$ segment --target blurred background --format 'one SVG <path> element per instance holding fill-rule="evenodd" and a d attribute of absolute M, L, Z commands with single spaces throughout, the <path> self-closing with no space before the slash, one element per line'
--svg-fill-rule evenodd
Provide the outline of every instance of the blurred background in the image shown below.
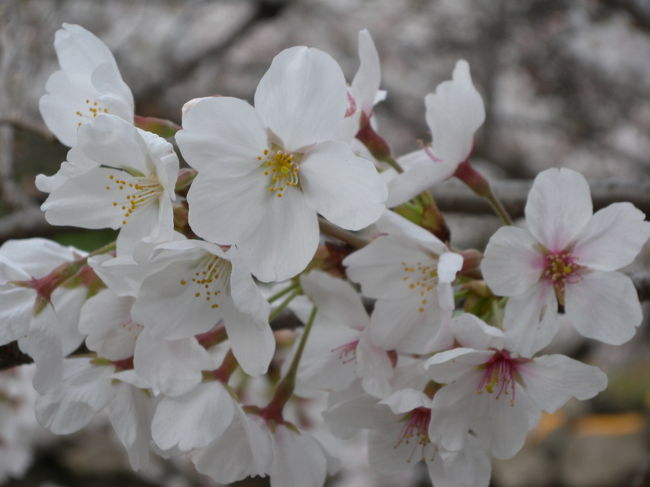
<path fill-rule="evenodd" d="M 40 118 L 37 106 L 48 76 L 58 68 L 52 42 L 62 22 L 79 23 L 104 40 L 114 53 L 124 79 L 134 92 L 137 114 L 166 118 L 179 123 L 182 104 L 193 97 L 222 94 L 251 100 L 258 81 L 279 50 L 296 44 L 317 47 L 335 56 L 350 81 L 357 69 L 357 34 L 366 27 L 374 38 L 382 63 L 382 88 L 388 90 L 387 100 L 376 108 L 379 131 L 399 155 L 418 148 L 418 140 L 429 141 L 422 98 L 449 77 L 457 58 L 469 60 L 473 78 L 486 103 L 487 118 L 478 136 L 473 162 L 495 181 L 497 190 L 514 213 L 520 215 L 529 182 L 540 170 L 558 165 L 581 171 L 593 184 L 597 205 L 628 198 L 647 213 L 650 209 L 650 0 L 139 0 L 0 0 L 0 240 L 43 235 L 90 250 L 111 238 L 112 233 L 47 227 L 37 206 L 45 197 L 34 188 L 34 174 L 55 173 L 67 150 L 49 135 Z M 510 461 L 495 462 L 494 486 L 650 487 L 650 333 L 647 322 L 650 310 L 646 304 L 646 321 L 633 341 L 619 348 L 585 342 L 567 332 L 553 348 L 604 368 L 610 377 L 610 387 L 592 402 L 570 404 L 555 415 L 546 416 L 522 452 Z M 72 437 L 54 438 L 39 429 L 32 419 L 12 420 L 9 416 L 34 400 L 20 385 L 30 373 L 16 370 L 0 374 L 0 481 L 7 485 L 214 485 L 182 461 L 165 462 L 141 476 L 131 473 L 125 456 L 102 421 Z M 454 246 L 482 248 L 499 223 L 463 188 L 451 183 L 433 191 L 448 216 Z M 379 479 L 364 468 L 364 448 L 358 444 L 347 451 L 344 472 L 330 485 L 359 486 L 427 485 L 425 472 L 417 470 L 407 479 Z M 629 269 L 647 296 L 650 255 L 648 248 Z"/>

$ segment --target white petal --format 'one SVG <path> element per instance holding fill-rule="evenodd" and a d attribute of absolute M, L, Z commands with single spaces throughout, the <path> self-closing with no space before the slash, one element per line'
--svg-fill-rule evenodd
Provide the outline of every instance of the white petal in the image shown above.
<path fill-rule="evenodd" d="M 521 365 L 519 371 L 525 384 L 527 392 L 536 403 L 547 412 L 552 413 L 561 407 L 572 397 L 582 400 L 590 399 L 607 387 L 607 377 L 599 368 L 587 365 L 563 355 L 545 355 L 534 359 L 530 362 Z"/>
<path fill-rule="evenodd" d="M 402 236 L 410 241 L 414 241 L 422 246 L 422 248 L 429 250 L 435 254 L 439 255 L 448 251 L 447 246 L 439 239 L 429 231 L 405 218 L 393 211 L 389 210 L 385 210 L 375 224 L 378 230 L 384 233 L 395 236 Z"/>
<path fill-rule="evenodd" d="M 377 298 L 400 298 L 410 296 L 412 292 L 404 278 L 409 275 L 404 269 L 405 265 L 414 266 L 417 262 L 435 264 L 433 257 L 413 241 L 395 236 L 389 235 L 379 237 L 361 249 L 351 254 L 344 259 L 343 263 L 347 268 L 347 274 L 350 280 L 361 284 L 363 294 L 368 297 Z"/>
<path fill-rule="evenodd" d="M 393 366 L 390 359 L 385 350 L 374 345 L 371 341 L 369 331 L 365 331 L 362 335 L 357 347 L 356 355 L 357 359 L 357 374 L 362 380 L 362 385 L 365 391 L 376 397 L 384 397 L 391 392 L 391 387 L 390 380 L 394 374 Z"/>
<path fill-rule="evenodd" d="M 151 437 L 151 421 L 153 413 L 153 401 L 147 393 L 127 384 L 116 385 L 116 393 L 114 398 L 110 403 L 107 409 L 110 421 L 118 437 L 126 449 L 131 467 L 136 471 L 148 468 L 151 461 L 150 447 Z"/>
<path fill-rule="evenodd" d="M 183 115 L 183 130 L 179 131 L 175 137 L 183 156 L 193 168 L 213 174 L 217 174 L 223 178 L 243 176 L 260 165 L 258 158 L 268 146 L 265 129 L 254 108 L 245 101 L 228 97 L 212 97 L 202 99 Z"/>
<path fill-rule="evenodd" d="M 138 376 L 149 383 L 153 389 L 158 390 L 169 396 L 177 396 L 187 393 L 202 381 L 202 370 L 210 370 L 213 363 L 208 352 L 193 338 L 177 340 L 166 340 L 155 337 L 145 330 L 140 334 L 136 343 L 134 358 L 134 367 Z M 165 357 L 164 361 L 159 360 L 161 356 Z"/>
<path fill-rule="evenodd" d="M 313 144 L 330 140 L 334 140 L 344 117 L 348 104 L 346 83 L 342 72 L 336 61 L 327 54 L 317 49 L 302 47 L 292 47 L 283 51 L 274 58 L 271 65 L 260 81 L 255 94 L 255 108 L 266 126 L 282 140 L 285 149 L 292 152 Z"/>
<path fill-rule="evenodd" d="M 427 124 L 431 130 L 433 139 L 432 150 L 435 156 L 454 168 L 468 157 L 473 145 L 474 133 L 482 124 L 485 118 L 485 109 L 480 95 L 475 88 L 471 79 L 469 65 L 465 60 L 459 60 L 454 68 L 453 79 L 442 83 L 438 85 L 434 94 L 430 94 L 425 97 Z"/>
<path fill-rule="evenodd" d="M 381 77 L 380 60 L 374 43 L 367 29 L 364 29 L 359 32 L 358 39 L 358 52 L 360 63 L 359 68 L 352 81 L 350 89 L 358 107 L 368 116 L 371 114 L 379 89 Z"/>
<path fill-rule="evenodd" d="M 193 182 L 186 198 L 189 204 L 189 223 L 195 233 L 206 240 L 221 244 L 231 244 L 238 243 L 257 229 L 265 215 L 265 208 L 271 198 L 267 186 L 268 182 L 262 171 L 256 171 L 244 176 L 225 179 L 205 173 L 200 173 Z"/>
<path fill-rule="evenodd" d="M 303 271 L 313 257 L 317 249 L 319 240 L 319 232 L 316 212 L 307 205 L 301 192 L 290 187 L 281 199 L 270 195 L 264 206 L 257 209 L 262 219 L 257 226 L 254 233 L 238 245 L 248 262 L 251 272 L 260 280 L 265 282 L 286 280 Z"/>
<path fill-rule="evenodd" d="M 215 381 L 200 384 L 190 392 L 179 397 L 163 397 L 157 405 L 151 426 L 153 439 L 158 446 L 164 450 L 176 447 L 182 451 L 188 451 L 194 448 L 204 447 L 217 439 L 228 427 L 233 420 L 234 408 L 233 400 L 222 384 Z"/>
<path fill-rule="evenodd" d="M 184 255 L 178 255 L 177 260 L 145 279 L 142 284 L 138 298 L 133 306 L 133 315 L 136 320 L 147 328 L 154 335 L 168 339 L 175 339 L 186 338 L 206 332 L 213 328 L 224 317 L 221 309 L 223 300 L 230 299 L 225 295 L 228 289 L 221 289 L 221 296 L 214 296 L 210 301 L 206 300 L 205 290 L 202 284 L 197 284 L 190 281 L 195 277 L 201 257 L 206 254 L 194 251 Z M 220 308 L 213 308 L 212 304 L 218 304 Z M 188 314 L 192 317 L 189 321 Z"/>
<path fill-rule="evenodd" d="M 17 340 L 21 351 L 31 356 L 36 364 L 36 372 L 33 379 L 33 386 L 41 394 L 48 392 L 59 385 L 63 377 L 63 369 L 64 357 L 61 337 L 58 329 L 59 325 L 56 314 L 51 306 L 46 306 L 41 312 L 32 319 L 28 335 Z"/>
<path fill-rule="evenodd" d="M 224 324 L 236 359 L 246 373 L 254 376 L 266 373 L 275 351 L 275 340 L 271 329 L 267 321 L 257 321 L 248 314 L 242 313 L 234 306 L 225 302 L 223 308 Z"/>
<path fill-rule="evenodd" d="M 558 306 L 553 287 L 543 280 L 521 295 L 509 298 L 506 305 L 503 326 L 506 334 L 507 348 L 516 352 L 525 357 L 530 357 L 549 344 L 558 331 L 559 323 L 557 313 Z"/>
<path fill-rule="evenodd" d="M 136 127 L 120 118 L 109 114 L 102 114 L 97 117 L 92 124 L 83 125 L 78 132 L 78 147 L 84 152 L 85 156 L 102 165 L 114 168 L 132 168 L 144 174 L 149 174 L 147 163 L 149 152 L 146 144 Z"/>
<path fill-rule="evenodd" d="M 89 31 L 79 25 L 63 23 L 63 28 L 58 30 L 55 35 L 54 45 L 61 68 L 74 77 L 89 79 L 96 67 L 102 64 L 107 63 L 117 68 L 114 57 L 106 45 L 97 37 Z"/>
<path fill-rule="evenodd" d="M 336 322 L 357 330 L 364 330 L 369 324 L 370 320 L 359 295 L 348 282 L 333 277 L 319 270 L 314 270 L 309 273 L 301 275 L 300 281 L 303 291 L 313 302 L 318 309 L 318 315 L 327 317 Z"/>
<path fill-rule="evenodd" d="M 438 456 L 432 461 L 426 461 L 430 478 L 436 487 L 488 487 L 491 476 L 491 462 L 487 452 L 476 443 L 474 437 L 468 437 L 465 447 L 457 452 L 449 452 L 439 449 Z"/>
<path fill-rule="evenodd" d="M 420 391 L 413 389 L 400 389 L 378 403 L 380 404 L 388 406 L 393 413 L 397 415 L 406 413 L 421 407 L 430 408 L 431 404 L 431 400 L 427 395 Z"/>
<path fill-rule="evenodd" d="M 38 398 L 36 404 L 36 416 L 40 424 L 56 434 L 68 434 L 79 430 L 88 424 L 98 412 L 102 410 L 113 397 L 114 393 L 111 382 L 112 367 L 93 367 L 86 358 L 66 360 L 64 382 L 51 392 Z"/>
<path fill-rule="evenodd" d="M 270 474 L 271 480 L 271 487 L 285 487 L 289 486 L 312 487 L 322 487 L 325 481 L 327 470 L 325 454 L 320 445 L 307 432 L 296 433 L 281 425 L 276 428 L 274 436 L 274 456 Z"/>
<path fill-rule="evenodd" d="M 452 283 L 456 278 L 456 274 L 461 270 L 463 263 L 463 258 L 461 255 L 451 252 L 445 252 L 439 256 L 437 271 L 438 273 L 438 279 L 440 283 Z"/>
<path fill-rule="evenodd" d="M 31 238 L 29 239 L 23 239 L 9 240 L 3 243 L 0 252 L 0 254 L 10 261 L 14 265 L 33 277 L 41 277 L 47 274 L 55 267 L 66 262 L 84 257 L 86 253 L 73 247 L 65 247 L 51 240 L 40 238 Z M 11 277 L 10 280 L 20 280 L 25 278 L 17 276 L 18 277 Z"/>
<path fill-rule="evenodd" d="M 89 349 L 95 351 L 102 357 L 112 360 L 121 360 L 133 356 L 136 339 L 141 329 L 139 325 L 133 322 L 131 315 L 131 309 L 134 299 L 130 297 L 119 297 L 109 290 L 104 290 L 91 298 L 82 307 L 78 330 L 87 335 L 86 342 Z"/>
<path fill-rule="evenodd" d="M 123 197 L 121 192 L 113 188 L 111 177 L 122 178 L 126 173 L 119 170 L 98 167 L 69 180 L 53 191 L 41 207 L 45 214 L 46 221 L 53 225 L 72 225 L 89 229 L 110 228 L 117 229 L 123 224 L 125 211 L 121 205 Z"/>
<path fill-rule="evenodd" d="M 589 186 L 582 175 L 572 170 L 564 168 L 551 168 L 538 174 L 529 193 L 525 209 L 526 221 L 529 230 L 533 237 L 552 252 L 562 251 L 577 238 L 589 221 L 592 215 L 592 204 Z"/>
<path fill-rule="evenodd" d="M 489 240 L 481 266 L 483 276 L 491 290 L 498 295 L 505 296 L 512 296 L 522 294 L 540 280 L 543 271 L 544 259 L 540 251 L 535 247 L 537 243 L 526 230 L 510 226 L 506 226 L 499 229 Z"/>
<path fill-rule="evenodd" d="M 629 277 L 617 272 L 607 272 L 593 271 L 582 276 L 581 280 L 573 284 L 567 284 L 565 291 L 565 308 L 567 316 L 577 330 L 581 335 L 613 345 L 620 345 L 631 339 L 642 320 L 642 312 L 637 293 L 633 283 Z"/>
<path fill-rule="evenodd" d="M 385 425 L 381 430 L 374 430 L 369 433 L 368 438 L 368 461 L 372 470 L 382 475 L 389 475 L 414 468 L 413 464 L 421 459 L 421 447 L 404 441 L 400 441 L 404 425 L 401 423 Z M 410 441 L 417 441 L 415 438 Z"/>
<path fill-rule="evenodd" d="M 386 186 L 372 162 L 355 155 L 347 144 L 340 142 L 326 142 L 318 145 L 308 153 L 300 167 L 300 176 L 306 202 L 327 219 L 339 226 L 351 230 L 359 230 L 376 221 L 385 209 L 384 203 L 387 196 Z"/>
<path fill-rule="evenodd" d="M 272 446 L 272 441 L 269 431 L 248 418 L 243 414 L 239 414 L 237 418 L 221 436 L 206 448 L 193 451 L 191 455 L 192 461 L 198 471 L 209 476 L 214 480 L 220 483 L 227 484 L 249 477 L 267 474 L 270 469 Z"/>
<path fill-rule="evenodd" d="M 20 338 L 28 333 L 31 320 L 33 315 L 34 303 L 36 296 L 34 291 L 30 289 L 16 286 L 12 284 L 5 284 L 0 286 L 0 328 L 0 345 L 4 345 Z"/>
<path fill-rule="evenodd" d="M 425 366 L 431 378 L 437 382 L 444 384 L 448 384 L 473 371 L 478 366 L 487 362 L 495 353 L 491 351 L 480 351 L 469 348 L 461 347 L 438 353 L 433 356 L 426 361 Z"/>
<path fill-rule="evenodd" d="M 480 350 L 486 350 L 490 348 L 501 349 L 503 346 L 503 333 L 500 329 L 488 325 L 476 316 L 469 313 L 464 313 L 452 319 L 451 326 L 453 332 L 456 339 L 462 346 Z"/>
<path fill-rule="evenodd" d="M 401 205 L 424 191 L 441 182 L 451 177 L 456 170 L 456 166 L 448 164 L 442 161 L 435 161 L 422 149 L 398 158 L 398 163 L 403 166 L 404 172 L 398 174 L 388 182 L 388 191 L 389 195 L 386 205 L 391 208 Z"/>
<path fill-rule="evenodd" d="M 270 305 L 261 292 L 261 291 L 252 277 L 249 269 L 245 262 L 244 257 L 235 247 L 231 247 L 225 257 L 231 260 L 232 268 L 230 280 L 230 292 L 236 308 L 242 313 L 249 315 L 253 321 L 266 325 L 270 314 Z"/>
<path fill-rule="evenodd" d="M 577 258 L 578 264 L 602 271 L 610 271 L 618 269 L 631 263 L 638 254 L 650 236 L 650 223 L 644 220 L 645 214 L 629 203 L 613 203 L 595 213 L 580 236 L 572 252 Z"/>

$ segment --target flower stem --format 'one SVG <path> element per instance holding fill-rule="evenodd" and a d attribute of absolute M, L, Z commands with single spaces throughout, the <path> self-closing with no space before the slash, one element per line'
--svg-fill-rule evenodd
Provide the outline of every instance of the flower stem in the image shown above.
<path fill-rule="evenodd" d="M 88 257 L 90 257 L 107 253 L 116 249 L 116 243 L 117 242 L 113 241 L 95 250 L 88 255 Z"/>
<path fill-rule="evenodd" d="M 301 289 L 296 289 L 275 309 L 270 313 L 269 317 L 269 321 L 273 321 L 288 305 L 295 297 L 301 294 Z"/>
<path fill-rule="evenodd" d="M 472 167 L 468 160 L 460 164 L 453 175 L 462 181 L 479 196 L 489 202 L 495 212 L 506 225 L 513 225 L 512 220 L 502 204 L 493 191 L 487 179 Z"/>
<path fill-rule="evenodd" d="M 369 243 L 366 240 L 329 222 L 321 217 L 319 217 L 319 226 L 322 233 L 335 238 L 346 243 L 356 249 L 362 248 Z"/>
<path fill-rule="evenodd" d="M 318 309 L 314 306 L 308 319 L 295 354 L 288 370 L 285 376 L 277 386 L 272 400 L 264 409 L 262 415 L 268 419 L 272 419 L 279 422 L 282 422 L 282 411 L 285 405 L 291 397 L 295 388 L 295 379 L 300 361 Z"/>
<path fill-rule="evenodd" d="M 281 297 L 285 295 L 293 290 L 297 289 L 300 285 L 296 282 L 297 283 L 292 283 L 291 285 L 268 298 L 268 303 L 272 303 Z"/>

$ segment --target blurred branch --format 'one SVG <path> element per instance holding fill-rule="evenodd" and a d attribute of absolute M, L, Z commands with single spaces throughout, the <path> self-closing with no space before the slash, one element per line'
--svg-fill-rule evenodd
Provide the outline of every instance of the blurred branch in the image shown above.
<path fill-rule="evenodd" d="M 56 140 L 55 136 L 43 125 L 35 122 L 12 117 L 0 117 L 0 127 L 5 125 L 13 127 L 15 129 L 31 133 L 51 142 Z"/>
<path fill-rule="evenodd" d="M 224 40 L 218 44 L 207 48 L 190 58 L 186 58 L 181 62 L 168 64 L 166 72 L 155 81 L 141 89 L 135 96 L 138 105 L 148 105 L 156 103 L 167 89 L 189 77 L 202 64 L 209 63 L 220 57 L 238 41 L 246 36 L 251 29 L 260 22 L 277 16 L 289 4 L 291 0 L 258 0 L 254 2 L 255 7 L 248 18 L 239 26 Z"/>
<path fill-rule="evenodd" d="M 638 26 L 644 30 L 650 31 L 650 10 L 643 7 L 637 2 L 633 0 L 601 0 L 601 3 L 615 9 L 622 10 L 630 15 Z"/>
<path fill-rule="evenodd" d="M 4 217 L 0 218 L 0 241 L 4 241 L 13 238 L 24 238 L 38 236 L 42 236 L 47 233 L 51 233 L 53 227 L 46 222 L 43 212 L 38 207 L 34 206 L 16 211 Z"/>
<path fill-rule="evenodd" d="M 609 180 L 589 181 L 594 209 L 600 209 L 614 202 L 629 201 L 646 214 L 650 214 L 650 180 L 631 181 Z M 441 210 L 455 213 L 478 214 L 491 214 L 492 210 L 490 206 L 463 185 L 460 181 L 451 180 L 435 187 L 432 191 Z M 524 213 L 524 209 L 528 193 L 533 181 L 517 180 L 501 180 L 499 181 L 491 181 L 492 187 L 508 212 L 514 217 L 521 217 Z"/>

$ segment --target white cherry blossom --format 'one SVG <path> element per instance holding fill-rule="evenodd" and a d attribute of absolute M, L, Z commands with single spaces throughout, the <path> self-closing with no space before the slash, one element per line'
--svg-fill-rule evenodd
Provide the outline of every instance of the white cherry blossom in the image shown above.
<path fill-rule="evenodd" d="M 123 81 L 113 55 L 104 43 L 93 34 L 79 25 L 64 23 L 62 29 L 56 31 L 54 45 L 61 69 L 50 76 L 46 85 L 46 94 L 41 97 L 39 104 L 41 114 L 47 126 L 64 145 L 71 146 L 76 145 L 78 128 L 95 119 L 99 114 L 110 113 L 132 124 L 134 116 L 134 106 L 133 97 L 129 88 Z"/>
<path fill-rule="evenodd" d="M 85 288 L 70 289 L 56 288 L 70 275 L 63 271 L 51 275 L 52 271 L 59 266 L 73 263 L 84 257 L 85 253 L 72 247 L 66 247 L 45 239 L 7 240 L 0 249 L 0 344 L 6 344 L 17 339 L 20 349 L 35 359 L 37 370 L 34 376 L 34 387 L 41 393 L 56 385 L 61 380 L 63 357 L 78 348 L 84 337 L 78 332 L 79 313 L 86 296 Z"/>
<path fill-rule="evenodd" d="M 650 236 L 650 223 L 644 221 L 644 214 L 629 203 L 614 203 L 593 214 L 589 187 L 583 176 L 571 169 L 547 169 L 537 176 L 529 194 L 526 209 L 526 229 L 509 226 L 500 229 L 490 238 L 482 265 L 482 272 L 490 288 L 497 294 L 509 297 L 504 324 L 505 328 L 529 348 L 548 344 L 557 330 L 557 304 L 563 305 L 566 316 L 581 335 L 615 345 L 622 344 L 631 338 L 642 319 L 641 307 L 631 279 L 616 270 L 631 263 Z"/>
<path fill-rule="evenodd" d="M 445 244 L 432 234 L 391 211 L 386 211 L 376 226 L 383 234 L 363 248 L 353 253 L 343 261 L 350 279 L 361 284 L 362 292 L 365 296 L 377 299 L 372 316 L 371 336 L 374 343 L 387 350 L 395 349 L 402 352 L 426 353 L 431 351 L 431 345 L 444 320 L 453 311 L 454 301 L 451 285 L 462 265 L 462 256 L 450 251 Z"/>
<path fill-rule="evenodd" d="M 389 194 L 387 206 L 392 207 L 400 205 L 434 185 L 452 176 L 460 164 L 470 156 L 474 142 L 474 133 L 485 121 L 485 108 L 481 97 L 472 82 L 469 65 L 465 60 L 459 60 L 454 69 L 451 80 L 440 83 L 433 94 L 429 94 L 425 97 L 426 113 L 426 121 L 432 135 L 432 146 L 409 154 L 399 159 L 399 163 L 403 166 L 404 172 L 393 177 L 389 184 Z"/>
<path fill-rule="evenodd" d="M 106 228 L 121 229 L 117 242 L 117 255 L 131 253 L 136 245 L 145 237 L 153 239 L 171 239 L 173 231 L 173 217 L 172 202 L 175 198 L 174 188 L 179 166 L 178 159 L 171 144 L 154 134 L 140 130 L 121 119 L 111 115 L 99 115 L 94 123 L 83 126 L 79 132 L 79 148 L 85 156 L 95 162 L 95 167 L 73 177 L 54 189 L 42 206 L 47 221 L 54 225 L 71 225 L 90 229 Z"/>
<path fill-rule="evenodd" d="M 181 339 L 207 332 L 223 321 L 235 356 L 246 372 L 252 375 L 265 373 L 275 350 L 275 341 L 268 323 L 270 307 L 257 287 L 237 249 L 233 248 L 226 252 L 217 245 L 197 240 L 185 240 L 160 245 L 157 251 L 165 253 L 166 265 L 162 264 L 143 281 L 132 311 L 135 320 L 145 326 L 152 335 L 167 339 Z"/>
<path fill-rule="evenodd" d="M 305 323 L 314 305 L 318 310 L 300 364 L 297 377 L 297 395 L 304 395 L 307 391 L 324 390 L 341 390 L 347 388 L 357 378 L 361 379 L 364 389 L 370 394 L 380 397 L 390 394 L 389 381 L 393 374 L 393 367 L 389 356 L 386 351 L 376 346 L 371 340 L 370 327 L 370 319 L 357 292 L 345 281 L 332 277 L 321 271 L 314 270 L 301 276 L 301 287 L 312 302 L 298 309 L 293 308 Z"/>
<path fill-rule="evenodd" d="M 293 276 L 304 269 L 316 251 L 319 239 L 317 213 L 343 228 L 357 231 L 374 222 L 381 214 L 386 196 L 386 188 L 371 162 L 355 155 L 347 144 L 336 140 L 347 106 L 347 90 L 342 72 L 334 60 L 320 50 L 303 47 L 294 47 L 281 52 L 275 59 L 257 87 L 254 108 L 240 99 L 223 97 L 200 100 L 183 115 L 183 128 L 176 137 L 184 158 L 199 172 L 188 193 L 190 225 L 197 235 L 211 242 L 236 246 L 245 254 L 254 275 L 263 281 L 280 281 Z"/>

